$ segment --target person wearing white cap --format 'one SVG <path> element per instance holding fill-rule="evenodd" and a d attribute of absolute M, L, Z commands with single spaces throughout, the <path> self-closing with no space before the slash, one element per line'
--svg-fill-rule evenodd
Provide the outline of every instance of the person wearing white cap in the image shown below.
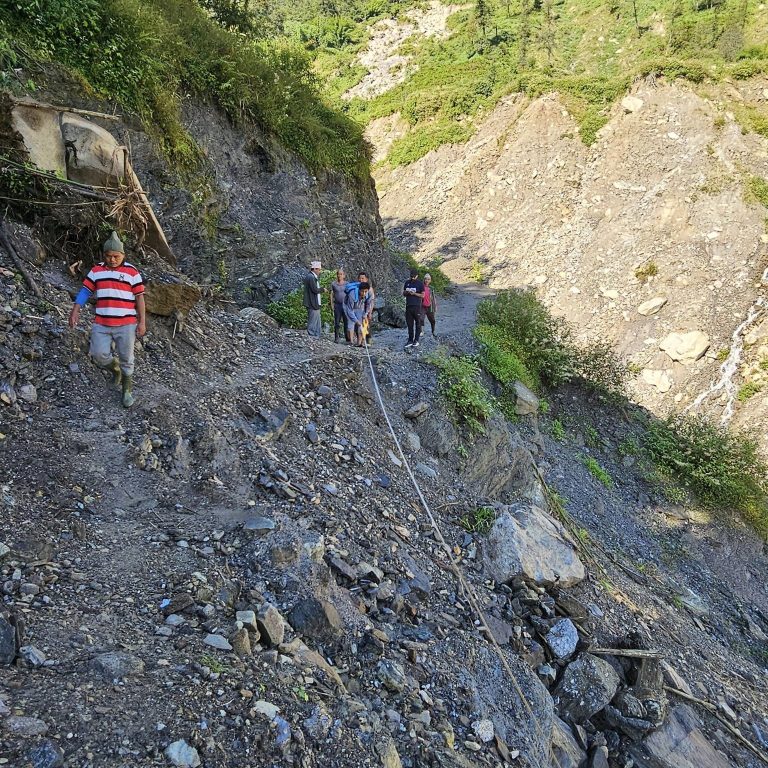
<path fill-rule="evenodd" d="M 322 328 L 321 319 L 321 289 L 319 281 L 319 275 L 321 271 L 321 261 L 312 261 L 310 264 L 310 269 L 303 282 L 303 302 L 308 312 L 308 319 L 307 330 L 309 335 L 317 338 L 321 337 Z"/>

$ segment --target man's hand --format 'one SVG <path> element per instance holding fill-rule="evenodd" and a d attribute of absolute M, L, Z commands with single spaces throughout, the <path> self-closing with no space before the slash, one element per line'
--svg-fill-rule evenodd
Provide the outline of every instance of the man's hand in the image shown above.
<path fill-rule="evenodd" d="M 137 338 L 141 338 L 145 335 L 146 331 L 146 323 L 144 320 L 140 320 L 137 325 Z"/>
<path fill-rule="evenodd" d="M 78 304 L 74 304 L 70 314 L 68 323 L 70 328 L 74 329 L 77 325 L 79 321 L 80 311 L 80 307 Z"/>

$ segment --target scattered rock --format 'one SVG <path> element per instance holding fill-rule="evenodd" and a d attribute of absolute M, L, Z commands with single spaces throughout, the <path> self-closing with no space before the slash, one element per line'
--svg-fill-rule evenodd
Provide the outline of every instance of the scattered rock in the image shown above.
<path fill-rule="evenodd" d="M 282 408 L 274 411 L 268 411 L 264 409 L 259 409 L 258 413 L 252 421 L 254 434 L 260 441 L 265 442 L 274 441 L 280 438 L 287 426 L 291 416 L 287 410 Z"/>
<path fill-rule="evenodd" d="M 35 386 L 31 384 L 26 384 L 19 387 L 17 390 L 18 397 L 28 403 L 33 403 L 37 401 L 38 397 L 37 390 Z"/>
<path fill-rule="evenodd" d="M 640 304 L 637 309 L 638 313 L 644 316 L 650 316 L 657 313 L 664 307 L 668 300 L 667 297 L 658 296 Z"/>
<path fill-rule="evenodd" d="M 109 681 L 142 674 L 144 671 L 144 662 L 136 656 L 123 652 L 116 651 L 101 654 L 95 657 L 91 663 L 92 668 L 104 678 Z"/>
<path fill-rule="evenodd" d="M 184 740 L 179 740 L 167 746 L 164 752 L 165 756 L 172 764 L 178 768 L 198 768 L 201 764 L 200 758 L 196 749 L 190 745 Z"/>
<path fill-rule="evenodd" d="M 493 722 L 489 719 L 483 719 L 472 722 L 471 726 L 476 736 L 481 742 L 486 743 L 490 742 L 494 739 L 495 731 Z"/>
<path fill-rule="evenodd" d="M 262 638 L 268 646 L 273 646 L 278 645 L 283 642 L 285 630 L 285 626 L 283 618 L 277 609 L 269 603 L 265 603 L 261 607 L 257 616 L 257 626 Z"/>
<path fill-rule="evenodd" d="M 665 371 L 661 370 L 647 369 L 643 369 L 641 373 L 642 378 L 645 383 L 656 388 L 659 393 L 666 393 L 672 388 L 672 381 Z"/>
<path fill-rule="evenodd" d="M 406 435 L 406 441 L 408 450 L 413 453 L 418 453 L 421 448 L 421 441 L 419 437 L 416 433 L 412 432 L 408 432 Z"/>
<path fill-rule="evenodd" d="M 525 415 L 534 414 L 538 412 L 540 401 L 536 395 L 520 381 L 515 381 L 513 385 L 513 389 L 515 397 L 515 413 L 518 415 Z"/>
<path fill-rule="evenodd" d="M 733 764 L 713 748 L 701 731 L 694 711 L 686 705 L 679 705 L 671 710 L 663 726 L 645 738 L 640 744 L 634 745 L 630 748 L 630 754 L 634 758 L 637 768 L 667 768 L 671 766 L 678 768 L 733 768 Z"/>
<path fill-rule="evenodd" d="M 402 763 L 394 741 L 390 738 L 381 741 L 376 744 L 376 750 L 381 761 L 381 768 L 402 768 Z"/>
<path fill-rule="evenodd" d="M 254 705 L 255 711 L 265 716 L 270 720 L 272 720 L 279 714 L 279 707 L 271 703 L 264 700 L 258 700 Z"/>
<path fill-rule="evenodd" d="M 638 111 L 643 107 L 644 103 L 642 99 L 636 96 L 628 95 L 622 99 L 621 104 L 622 107 L 626 113 L 634 113 Z"/>
<path fill-rule="evenodd" d="M 691 688 L 683 677 L 665 660 L 661 660 L 660 665 L 664 678 L 665 683 L 676 689 L 681 691 L 689 695 L 693 695 Z"/>
<path fill-rule="evenodd" d="M 570 619 L 565 618 L 556 622 L 545 636 L 545 641 L 553 654 L 557 659 L 562 660 L 570 658 L 575 651 L 579 641 L 579 636 L 577 628 Z"/>
<path fill-rule="evenodd" d="M 248 518 L 243 525 L 244 530 L 253 533 L 264 534 L 275 529 L 276 525 L 272 519 L 260 516 Z"/>
<path fill-rule="evenodd" d="M 64 764 L 64 753 L 56 743 L 49 739 L 42 739 L 27 752 L 27 758 L 33 768 L 61 768 Z"/>
<path fill-rule="evenodd" d="M 706 352 L 710 345 L 709 337 L 701 331 L 692 331 L 681 333 L 672 333 L 665 337 L 659 344 L 659 348 L 674 360 L 686 364 L 700 359 Z"/>
<path fill-rule="evenodd" d="M 555 691 L 555 704 L 564 718 L 575 723 L 583 723 L 606 706 L 616 693 L 620 681 L 617 673 L 607 661 L 590 654 L 582 654 L 579 658 L 568 665 Z"/>
<path fill-rule="evenodd" d="M 16 654 L 16 634 L 14 626 L 9 623 L 4 617 L 0 616 L 0 665 L 9 665 L 14 661 Z"/>
<path fill-rule="evenodd" d="M 316 598 L 308 598 L 299 602 L 288 615 L 288 621 L 295 631 L 305 636 L 322 641 L 330 641 L 338 637 L 342 631 L 342 621 L 335 606 L 329 601 Z"/>
<path fill-rule="evenodd" d="M 403 415 L 407 418 L 413 420 L 417 419 L 429 409 L 429 405 L 425 402 L 420 402 L 406 410 Z"/>
<path fill-rule="evenodd" d="M 29 738 L 46 734 L 48 730 L 47 724 L 42 720 L 37 718 L 24 716 L 12 715 L 5 719 L 2 723 L 4 728 L 9 734 L 22 738 Z"/>
<path fill-rule="evenodd" d="M 415 465 L 415 470 L 420 474 L 431 479 L 437 479 L 438 473 L 435 469 L 424 463 L 419 463 Z"/>
<path fill-rule="evenodd" d="M 252 650 L 250 636 L 248 630 L 244 627 L 234 630 L 230 638 L 230 643 L 233 650 L 238 657 L 242 658 L 252 655 Z"/>
<path fill-rule="evenodd" d="M 5 557 L 9 555 L 11 551 L 10 547 L 0 541 L 0 563 L 5 559 Z"/>
<path fill-rule="evenodd" d="M 394 465 L 398 467 L 402 467 L 402 462 L 400 458 L 398 458 L 396 454 L 390 449 L 388 449 L 387 454 L 390 460 Z"/>
<path fill-rule="evenodd" d="M 325 738 L 330 730 L 333 720 L 331 716 L 322 704 L 318 704 L 313 708 L 311 716 L 303 721 L 303 729 L 311 739 L 320 741 Z"/>
<path fill-rule="evenodd" d="M 243 610 L 241 611 L 237 611 L 235 617 L 238 622 L 242 623 L 245 628 L 253 632 L 258 633 L 257 619 L 256 614 L 253 610 Z"/>
<path fill-rule="evenodd" d="M 555 764 L 561 768 L 581 768 L 585 765 L 587 757 L 586 753 L 580 746 L 567 724 L 557 717 L 555 717 L 552 733 L 552 749 L 553 755 L 556 760 Z"/>
<path fill-rule="evenodd" d="M 585 571 L 574 546 L 566 538 L 565 532 L 560 524 L 535 505 L 519 503 L 502 508 L 486 539 L 485 546 L 485 566 L 489 576 L 499 583 L 504 583 L 521 576 L 540 585 L 558 584 L 563 587 L 573 586 L 584 579 Z"/>
<path fill-rule="evenodd" d="M 229 641 L 224 637 L 222 635 L 209 633 L 203 640 L 204 644 L 219 650 L 226 651 L 232 651 L 233 649 Z"/>
<path fill-rule="evenodd" d="M 403 691 L 406 685 L 407 681 L 405 673 L 401 665 L 396 662 L 389 660 L 382 660 L 377 667 L 377 676 L 379 680 L 386 689 L 395 692 L 399 692 Z"/>
<path fill-rule="evenodd" d="M 29 666 L 35 668 L 43 666 L 47 659 L 46 655 L 40 650 L 34 646 L 30 645 L 26 645 L 19 648 L 19 657 Z"/>

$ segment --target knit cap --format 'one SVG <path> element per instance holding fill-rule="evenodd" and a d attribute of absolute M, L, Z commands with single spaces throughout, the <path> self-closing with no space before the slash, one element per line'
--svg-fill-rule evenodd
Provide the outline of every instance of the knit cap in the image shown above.
<path fill-rule="evenodd" d="M 112 231 L 110 238 L 103 244 L 103 252 L 105 253 L 110 251 L 114 252 L 125 253 L 124 245 L 120 239 L 116 231 Z"/>

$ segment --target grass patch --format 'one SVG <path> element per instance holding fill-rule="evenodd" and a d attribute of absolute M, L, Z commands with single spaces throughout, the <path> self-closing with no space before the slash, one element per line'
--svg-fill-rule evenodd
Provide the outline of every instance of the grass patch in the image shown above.
<path fill-rule="evenodd" d="M 388 155 L 388 162 L 393 167 L 408 165 L 423 157 L 431 151 L 445 144 L 460 144 L 469 139 L 473 132 L 473 128 L 465 124 L 444 120 L 422 125 L 393 142 L 392 146 Z"/>
<path fill-rule="evenodd" d="M 554 439 L 560 442 L 564 442 L 566 435 L 566 431 L 562 421 L 558 419 L 553 419 L 551 426 L 551 434 Z"/>
<path fill-rule="evenodd" d="M 472 512 L 462 517 L 460 521 L 461 526 L 469 533 L 477 533 L 484 535 L 488 533 L 492 527 L 496 519 L 496 511 L 490 507 L 484 506 L 476 509 Z"/>
<path fill-rule="evenodd" d="M 608 489 L 612 488 L 614 484 L 612 479 L 608 472 L 602 468 L 596 460 L 592 457 L 582 456 L 582 462 L 592 476 Z"/>
<path fill-rule="evenodd" d="M 649 261 L 635 269 L 635 276 L 641 283 L 645 283 L 649 279 L 657 275 L 659 271 L 657 264 L 653 261 Z"/>
<path fill-rule="evenodd" d="M 768 181 L 758 176 L 751 176 L 747 182 L 746 195 L 748 202 L 756 202 L 768 208 Z"/>
<path fill-rule="evenodd" d="M 737 399 L 741 404 L 747 401 L 756 394 L 762 391 L 763 387 L 759 382 L 751 381 L 742 385 L 738 390 Z"/>
<path fill-rule="evenodd" d="M 691 491 L 704 506 L 714 509 L 737 511 L 764 536 L 768 536 L 768 466 L 758 453 L 756 441 L 747 434 L 732 433 L 700 416 L 678 415 L 663 421 L 652 421 L 645 436 L 645 449 L 652 460 L 660 470 Z"/>
<path fill-rule="evenodd" d="M 451 357 L 441 353 L 428 356 L 428 361 L 438 368 L 438 384 L 441 394 L 447 403 L 454 421 L 458 426 L 466 428 L 471 435 L 483 434 L 485 430 L 484 424 L 491 415 L 493 408 L 493 399 L 481 380 L 481 372 L 479 364 L 469 356 Z"/>

